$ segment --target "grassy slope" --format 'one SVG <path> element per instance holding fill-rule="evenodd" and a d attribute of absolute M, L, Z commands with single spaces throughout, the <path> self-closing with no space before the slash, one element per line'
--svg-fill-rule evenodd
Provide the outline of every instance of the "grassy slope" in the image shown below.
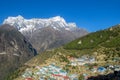
<path fill-rule="evenodd" d="M 97 47 L 99 47 L 97 46 L 102 44 L 102 46 L 107 47 L 116 47 L 120 46 L 119 40 L 120 40 L 119 36 L 120 37 L 119 33 L 120 29 L 116 30 L 114 30 L 114 29 L 110 31 L 109 29 L 105 30 L 104 30 L 93 33 L 90 34 L 81 38 L 75 40 L 65 45 L 64 48 L 67 49 L 81 50 L 86 49 L 92 49 Z M 79 41 L 81 41 L 81 44 L 78 44 Z"/>

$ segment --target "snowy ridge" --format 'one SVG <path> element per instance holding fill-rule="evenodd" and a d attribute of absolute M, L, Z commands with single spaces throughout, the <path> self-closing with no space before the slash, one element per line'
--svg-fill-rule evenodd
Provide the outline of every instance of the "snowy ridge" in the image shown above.
<path fill-rule="evenodd" d="M 9 24 L 16 27 L 20 32 L 24 32 L 29 31 L 31 32 L 38 29 L 45 27 L 51 27 L 55 29 L 55 30 L 59 30 L 60 31 L 64 29 L 65 30 L 67 30 L 72 31 L 72 30 L 77 28 L 76 24 L 74 23 L 68 23 L 64 20 L 65 19 L 59 16 L 54 17 L 46 19 L 35 18 L 31 19 L 25 19 L 21 16 L 20 15 L 16 17 L 8 17 L 8 18 L 4 20 L 3 24 Z"/>

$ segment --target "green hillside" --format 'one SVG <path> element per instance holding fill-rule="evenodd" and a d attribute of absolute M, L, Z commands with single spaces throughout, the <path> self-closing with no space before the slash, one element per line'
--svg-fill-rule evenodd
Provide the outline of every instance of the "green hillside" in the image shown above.
<path fill-rule="evenodd" d="M 89 34 L 81 38 L 75 40 L 59 48 L 51 50 L 46 51 L 39 55 L 38 55 L 26 63 L 25 64 L 22 68 L 18 69 L 18 71 L 13 73 L 14 74 L 10 75 L 9 80 L 13 80 L 14 77 L 15 79 L 16 80 L 24 80 L 24 78 L 20 75 L 23 75 L 24 74 L 26 69 L 28 69 L 32 71 L 33 73 L 33 75 L 31 75 L 31 78 L 33 78 L 33 80 L 39 80 L 37 79 L 41 76 L 35 75 L 36 69 L 35 67 L 37 66 L 44 67 L 48 66 L 51 64 L 55 64 L 55 66 L 58 66 L 64 70 L 62 71 L 66 71 L 67 72 L 67 76 L 71 76 L 73 74 L 78 74 L 77 76 L 78 80 L 83 80 L 84 74 L 86 74 L 90 76 L 96 76 L 102 73 L 98 72 L 93 72 L 95 68 L 94 67 L 94 66 L 97 67 L 103 66 L 104 67 L 107 69 L 106 66 L 111 65 L 120 65 L 120 25 L 116 25 L 108 29 L 103 30 L 92 33 Z M 78 65 L 78 62 L 76 66 L 74 66 L 70 65 L 72 61 L 73 61 L 75 64 L 77 59 L 83 59 L 89 60 L 87 63 L 83 61 L 86 64 L 82 65 Z M 107 70 L 101 74 L 107 74 L 111 72 L 113 72 L 113 70 Z M 90 63 L 90 59 L 92 58 L 96 58 L 95 59 L 94 63 Z M 49 79 L 51 74 L 45 73 L 48 74 L 46 78 Z M 70 60 L 71 58 L 76 60 Z M 5 79 L 7 80 L 9 78 Z M 55 79 L 50 79 L 53 80 Z M 19 77 L 18 75 L 19 73 Z"/>
<path fill-rule="evenodd" d="M 116 47 L 120 46 L 120 42 L 119 44 L 120 38 L 120 34 L 119 36 L 120 32 L 120 25 L 116 25 L 118 26 L 115 26 L 111 28 L 104 30 L 103 30 L 96 32 L 88 34 L 88 35 L 81 38 L 75 40 L 65 45 L 64 48 L 67 49 L 81 50 L 86 49 L 92 49 L 98 47 L 100 45 L 106 47 Z"/>

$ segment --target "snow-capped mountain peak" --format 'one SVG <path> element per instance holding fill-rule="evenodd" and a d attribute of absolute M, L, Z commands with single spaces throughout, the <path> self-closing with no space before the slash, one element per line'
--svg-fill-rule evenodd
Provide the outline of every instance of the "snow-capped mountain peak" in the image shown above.
<path fill-rule="evenodd" d="M 20 32 L 31 31 L 32 31 L 42 28 L 47 27 L 51 27 L 55 29 L 56 30 L 60 30 L 58 31 L 65 30 L 69 30 L 70 31 L 74 29 L 74 28 L 78 28 L 77 27 L 75 23 L 67 23 L 64 18 L 63 18 L 59 16 L 54 17 L 46 19 L 37 18 L 27 19 L 26 19 L 20 15 L 16 16 L 18 17 L 8 17 L 8 18 L 4 20 L 3 24 L 9 24 L 16 27 Z"/>
<path fill-rule="evenodd" d="M 57 47 L 58 47 L 75 39 L 82 36 L 87 34 L 88 33 L 87 31 L 77 27 L 78 26 L 74 23 L 70 23 L 66 22 L 64 18 L 59 16 L 48 18 L 43 18 L 45 19 L 38 18 L 26 19 L 23 17 L 19 15 L 20 16 L 14 17 L 8 17 L 8 18 L 4 20 L 3 24 L 7 24 L 11 25 L 15 27 L 30 41 L 34 48 L 36 48 L 39 52 L 43 51 L 47 49 L 51 49 Z"/>
<path fill-rule="evenodd" d="M 20 15 L 16 16 L 18 17 L 11 17 L 11 16 L 4 20 L 6 22 L 11 22 L 17 20 L 15 21 L 20 21 L 21 19 L 21 21 L 25 19 Z"/>
<path fill-rule="evenodd" d="M 16 18 L 21 19 L 25 19 L 20 15 L 19 14 Z M 16 17 L 12 17 L 14 18 Z"/>
<path fill-rule="evenodd" d="M 65 22 L 64 18 L 63 18 L 59 16 L 55 16 L 57 17 L 48 18 L 55 21 L 60 21 Z"/>

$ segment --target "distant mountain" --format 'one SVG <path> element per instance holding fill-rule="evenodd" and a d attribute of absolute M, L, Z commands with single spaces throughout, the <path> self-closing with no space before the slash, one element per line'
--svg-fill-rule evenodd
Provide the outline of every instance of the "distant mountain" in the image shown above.
<path fill-rule="evenodd" d="M 47 19 L 40 19 L 36 18 L 30 19 L 25 19 L 21 16 L 16 16 L 18 17 L 8 17 L 8 18 L 4 20 L 3 24 L 9 24 L 13 26 L 15 26 L 15 28 L 19 30 L 32 44 L 34 48 L 35 47 L 38 51 L 39 52 L 43 51 L 47 49 L 51 49 L 57 47 L 58 47 L 73 40 L 77 38 L 85 35 L 89 33 L 85 30 L 77 27 L 75 23 L 66 23 L 66 22 L 62 17 L 58 16 Z"/>
<path fill-rule="evenodd" d="M 12 26 L 8 25 L 4 25 L 0 26 L 0 80 L 5 80 L 4 78 L 19 67 L 28 60 L 32 58 L 33 56 L 37 54 L 35 49 L 32 46 L 22 34 L 16 29 Z"/>
<path fill-rule="evenodd" d="M 54 17 L 46 19 L 32 18 L 34 19 L 25 19 L 21 16 L 20 15 L 16 17 L 8 17 L 8 18 L 4 20 L 3 24 L 9 24 L 15 26 L 19 31 L 23 33 L 27 31 L 32 33 L 33 32 L 38 29 L 46 27 L 50 27 L 56 29 L 54 30 L 59 30 L 60 31 L 65 30 L 72 31 L 77 28 L 76 24 L 74 23 L 66 23 L 66 21 L 64 20 L 65 19 L 59 16 Z"/>

